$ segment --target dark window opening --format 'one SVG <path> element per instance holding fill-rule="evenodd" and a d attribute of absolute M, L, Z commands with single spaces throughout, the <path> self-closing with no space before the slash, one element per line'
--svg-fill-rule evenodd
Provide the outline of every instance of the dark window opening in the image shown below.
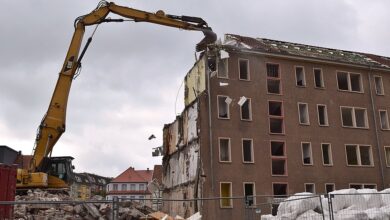
<path fill-rule="evenodd" d="M 320 88 L 324 88 L 324 84 L 322 70 L 320 69 L 314 69 L 314 73 L 315 87 Z"/>
<path fill-rule="evenodd" d="M 230 140 L 228 139 L 219 139 L 220 151 L 220 161 L 223 162 L 229 162 L 231 161 L 230 154 Z"/>
<path fill-rule="evenodd" d="M 242 140 L 243 152 L 243 158 L 244 162 L 253 162 L 253 153 L 252 140 Z"/>
<path fill-rule="evenodd" d="M 273 118 L 268 119 L 270 120 L 270 133 L 281 134 L 283 133 L 283 119 Z"/>
<path fill-rule="evenodd" d="M 245 202 L 247 206 L 252 206 L 254 203 L 254 195 L 255 197 L 254 190 L 254 184 L 250 183 L 245 183 L 244 186 Z"/>
<path fill-rule="evenodd" d="M 210 71 L 216 71 L 217 67 L 216 69 L 216 59 L 214 58 L 209 58 L 208 61 L 208 66 Z"/>
<path fill-rule="evenodd" d="M 313 164 L 312 157 L 311 144 L 309 143 L 302 143 L 302 152 L 303 162 L 305 165 L 309 165 Z"/>
<path fill-rule="evenodd" d="M 298 104 L 299 112 L 299 119 L 301 124 L 309 124 L 309 119 L 308 104 L 304 103 L 300 103 Z"/>
<path fill-rule="evenodd" d="M 322 105 L 318 105 L 317 108 L 318 112 L 319 124 L 322 125 L 328 125 L 328 119 L 327 115 L 326 106 Z"/>
<path fill-rule="evenodd" d="M 267 71 L 267 75 L 268 77 L 279 78 L 279 65 L 277 64 L 266 64 Z"/>
<path fill-rule="evenodd" d="M 242 104 L 241 109 L 241 119 L 246 120 L 251 120 L 251 104 L 250 99 L 248 99 Z"/>
<path fill-rule="evenodd" d="M 358 160 L 357 150 L 357 146 L 355 145 L 346 145 L 346 147 L 347 161 L 348 165 L 359 165 Z"/>
<path fill-rule="evenodd" d="M 382 77 L 378 76 L 374 76 L 375 86 L 377 96 L 378 95 L 384 95 L 384 90 L 383 86 Z"/>
<path fill-rule="evenodd" d="M 245 80 L 249 80 L 249 61 L 247 60 L 239 60 L 239 79 Z"/>
<path fill-rule="evenodd" d="M 226 101 L 227 97 L 222 96 L 218 96 L 218 114 L 219 118 L 225 118 L 225 119 L 229 118 L 229 106 L 227 102 Z"/>
<path fill-rule="evenodd" d="M 272 141 L 271 144 L 271 155 L 274 156 L 285 156 L 284 147 L 284 142 Z"/>
<path fill-rule="evenodd" d="M 351 88 L 352 92 L 353 91 L 361 92 L 362 91 L 361 84 L 361 75 L 359 74 L 350 74 Z"/>
<path fill-rule="evenodd" d="M 267 82 L 268 93 L 275 94 L 281 94 L 280 84 L 280 80 L 278 80 L 268 79 Z"/>
<path fill-rule="evenodd" d="M 305 192 L 314 193 L 315 193 L 315 185 L 313 184 L 305 184 Z"/>
<path fill-rule="evenodd" d="M 279 183 L 274 183 L 273 186 L 273 195 L 279 196 L 283 196 L 287 195 L 287 184 Z"/>
<path fill-rule="evenodd" d="M 348 73 L 344 72 L 338 72 L 337 75 L 338 84 L 338 88 L 341 90 L 349 90 L 348 81 Z"/>
<path fill-rule="evenodd" d="M 280 116 L 284 115 L 282 113 L 282 102 L 269 101 L 269 115 L 276 116 Z"/>
<path fill-rule="evenodd" d="M 298 86 L 302 86 L 302 87 L 306 86 L 305 76 L 303 67 L 297 67 L 295 68 L 296 78 L 296 85 Z"/>
<path fill-rule="evenodd" d="M 286 175 L 286 160 L 282 159 L 273 159 L 272 162 L 272 175 Z"/>
<path fill-rule="evenodd" d="M 325 187 L 326 193 L 329 193 L 335 190 L 335 185 L 333 184 L 325 184 Z"/>
<path fill-rule="evenodd" d="M 332 165 L 333 162 L 332 161 L 331 148 L 329 144 L 323 144 L 321 145 L 322 149 L 323 163 L 325 165 Z"/>
<path fill-rule="evenodd" d="M 351 126 L 351 127 L 353 126 L 352 109 L 353 108 L 342 108 L 342 120 L 343 126 Z"/>

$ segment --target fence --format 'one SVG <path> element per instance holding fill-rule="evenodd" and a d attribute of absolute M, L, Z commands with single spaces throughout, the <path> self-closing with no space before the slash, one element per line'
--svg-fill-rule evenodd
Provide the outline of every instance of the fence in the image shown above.
<path fill-rule="evenodd" d="M 265 196 L 261 195 L 242 197 L 224 197 L 191 199 L 157 200 L 165 207 L 169 205 L 181 211 L 183 217 L 190 215 L 190 211 L 186 214 L 186 210 L 194 210 L 195 205 L 199 205 L 199 209 L 205 211 L 205 219 L 232 219 L 255 220 L 269 220 L 292 219 L 302 220 L 307 219 L 314 220 L 365 219 L 386 220 L 390 219 L 390 193 L 334 193 L 322 195 L 309 194 L 301 193 L 287 198 L 286 196 Z M 154 219 L 149 214 L 156 211 L 144 205 L 146 203 L 152 204 L 157 199 L 119 199 L 115 196 L 112 200 L 97 200 L 81 201 L 69 200 L 61 201 L 55 199 L 50 201 L 0 201 L 0 205 L 9 205 L 14 206 L 14 218 L 40 219 L 39 217 L 46 217 L 42 219 L 98 219 L 100 218 L 113 220 L 120 219 Z M 207 207 L 214 207 L 211 213 L 207 213 Z M 5 219 L 1 215 L 0 219 Z M 215 217 L 207 217 L 210 215 Z"/>

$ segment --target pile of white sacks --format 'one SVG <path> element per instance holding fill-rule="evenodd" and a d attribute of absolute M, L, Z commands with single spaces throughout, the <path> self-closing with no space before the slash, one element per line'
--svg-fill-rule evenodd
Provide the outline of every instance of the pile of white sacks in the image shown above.
<path fill-rule="evenodd" d="M 333 215 L 335 220 L 390 220 L 390 188 L 379 192 L 374 189 L 346 189 L 334 191 L 330 193 L 334 195 L 332 202 Z M 261 216 L 261 220 L 301 220 L 305 219 L 322 220 L 324 216 L 326 220 L 330 218 L 328 199 L 321 195 L 321 204 L 319 197 L 309 193 L 297 193 L 287 199 L 278 206 L 277 216 L 267 215 Z"/>

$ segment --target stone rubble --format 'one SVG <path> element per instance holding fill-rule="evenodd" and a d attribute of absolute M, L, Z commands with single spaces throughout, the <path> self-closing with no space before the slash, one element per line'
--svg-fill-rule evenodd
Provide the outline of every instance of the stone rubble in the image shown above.
<path fill-rule="evenodd" d="M 53 219 L 66 220 L 96 220 L 111 220 L 113 214 L 111 200 L 106 203 L 88 203 L 50 204 L 25 204 L 15 205 L 14 210 L 14 219 L 23 220 L 49 220 Z M 150 213 L 155 212 L 151 208 L 134 201 L 118 202 L 118 219 L 133 220 L 143 219 Z M 65 194 L 54 194 L 38 189 L 33 190 L 28 190 L 27 195 L 19 196 L 18 194 L 15 198 L 15 201 L 67 201 L 71 202 L 72 200 L 70 196 Z M 99 200 L 103 200 L 104 198 L 100 196 L 95 196 L 90 200 L 94 201 Z"/>

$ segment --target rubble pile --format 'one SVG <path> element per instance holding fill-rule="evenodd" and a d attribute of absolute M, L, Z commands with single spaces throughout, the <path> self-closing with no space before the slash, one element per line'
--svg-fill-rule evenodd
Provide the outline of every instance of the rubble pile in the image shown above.
<path fill-rule="evenodd" d="M 65 194 L 53 194 L 37 189 L 33 191 L 29 190 L 26 195 L 15 197 L 15 201 L 42 201 L 50 203 L 52 201 L 67 201 L 71 203 L 67 204 L 19 204 L 14 206 L 14 219 L 42 220 L 51 219 L 81 219 L 97 219 L 101 220 L 105 219 L 109 220 L 112 219 L 113 213 L 111 200 L 106 203 L 92 203 L 84 202 L 80 203 L 79 201 L 74 202 L 70 196 Z M 145 219 L 146 216 L 154 211 L 150 208 L 134 201 L 119 202 L 117 212 L 118 219 L 134 220 Z M 91 201 L 103 200 L 103 197 L 99 196 L 94 196 Z"/>

